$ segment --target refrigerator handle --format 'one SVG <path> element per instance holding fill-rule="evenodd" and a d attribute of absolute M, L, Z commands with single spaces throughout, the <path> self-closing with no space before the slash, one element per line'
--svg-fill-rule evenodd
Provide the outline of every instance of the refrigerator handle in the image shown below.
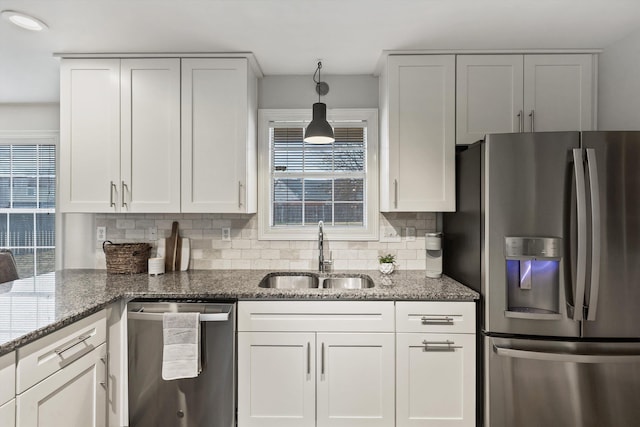
<path fill-rule="evenodd" d="M 560 352 L 540 351 L 536 351 L 500 346 L 493 344 L 493 350 L 497 355 L 507 357 L 527 359 L 534 360 L 570 363 L 640 363 L 640 354 L 583 354 Z"/>
<path fill-rule="evenodd" d="M 583 149 L 573 149 L 574 168 L 576 185 L 577 211 L 577 224 L 578 228 L 577 243 L 576 289 L 575 292 L 573 320 L 579 321 L 583 320 L 583 312 L 586 280 L 587 242 L 587 230 L 586 203 L 585 180 L 583 160 Z"/>
<path fill-rule="evenodd" d="M 597 168 L 596 154 L 593 148 L 586 149 L 588 170 L 590 183 L 590 190 L 592 223 L 592 231 L 591 276 L 590 282 L 591 286 L 587 304 L 587 320 L 592 321 L 596 320 L 596 313 L 599 294 L 600 274 L 601 224 L 599 193 L 599 182 Z"/>

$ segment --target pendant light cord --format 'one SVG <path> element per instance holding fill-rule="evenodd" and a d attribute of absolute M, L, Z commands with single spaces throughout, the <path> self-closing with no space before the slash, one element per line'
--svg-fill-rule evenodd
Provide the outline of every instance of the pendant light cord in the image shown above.
<path fill-rule="evenodd" d="M 320 102 L 320 92 L 319 87 L 321 83 L 321 72 L 322 64 L 319 60 L 316 71 L 314 74 L 313 79 L 316 84 L 316 90 L 318 93 L 318 102 Z M 316 82 L 316 73 L 318 75 L 318 79 Z"/>

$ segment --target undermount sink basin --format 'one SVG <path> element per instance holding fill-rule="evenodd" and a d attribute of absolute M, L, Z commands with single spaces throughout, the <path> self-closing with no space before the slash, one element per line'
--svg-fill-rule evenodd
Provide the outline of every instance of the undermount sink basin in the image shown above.
<path fill-rule="evenodd" d="M 349 276 L 343 275 L 335 276 L 321 277 L 317 274 L 313 273 L 269 273 L 259 282 L 259 287 L 264 288 L 289 289 L 364 289 L 374 287 L 374 282 L 370 277 L 362 275 L 354 276 Z"/>
<path fill-rule="evenodd" d="M 373 281 L 368 277 L 328 277 L 323 282 L 323 288 L 342 289 L 362 289 L 375 287 Z"/>
<path fill-rule="evenodd" d="M 319 288 L 319 280 L 317 276 L 310 274 L 303 274 L 289 275 L 285 274 L 271 273 L 264 277 L 260 282 L 259 287 L 266 288 L 289 289 Z"/>

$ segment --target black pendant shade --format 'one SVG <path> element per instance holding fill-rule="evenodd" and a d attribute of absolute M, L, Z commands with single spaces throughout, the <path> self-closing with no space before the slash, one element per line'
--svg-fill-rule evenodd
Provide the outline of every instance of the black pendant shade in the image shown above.
<path fill-rule="evenodd" d="M 305 133 L 304 141 L 313 144 L 329 144 L 335 141 L 333 129 L 326 119 L 326 104 L 319 102 L 313 104 L 312 120 L 307 127 Z"/>

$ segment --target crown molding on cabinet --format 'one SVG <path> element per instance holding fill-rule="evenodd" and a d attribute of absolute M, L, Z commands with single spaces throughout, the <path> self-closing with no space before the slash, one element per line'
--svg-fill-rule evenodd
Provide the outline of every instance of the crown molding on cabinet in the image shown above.
<path fill-rule="evenodd" d="M 448 50 L 440 49 L 417 49 L 395 50 L 384 50 L 381 54 L 373 73 L 376 77 L 380 75 L 386 63 L 386 59 L 390 56 L 395 55 L 433 55 L 452 54 L 456 55 L 469 54 L 477 55 L 514 54 L 597 54 L 603 52 L 603 49 L 593 48 L 586 48 L 546 49 L 543 48 L 539 49 L 496 49 L 492 50 L 488 49 L 452 49 Z"/>
<path fill-rule="evenodd" d="M 260 66 L 252 52 L 189 52 L 185 53 L 173 52 L 142 52 L 138 53 L 134 52 L 121 53 L 111 52 L 97 52 L 91 53 L 69 52 L 55 52 L 52 56 L 62 58 L 247 58 L 250 66 L 258 78 L 263 78 L 264 75 Z"/>

